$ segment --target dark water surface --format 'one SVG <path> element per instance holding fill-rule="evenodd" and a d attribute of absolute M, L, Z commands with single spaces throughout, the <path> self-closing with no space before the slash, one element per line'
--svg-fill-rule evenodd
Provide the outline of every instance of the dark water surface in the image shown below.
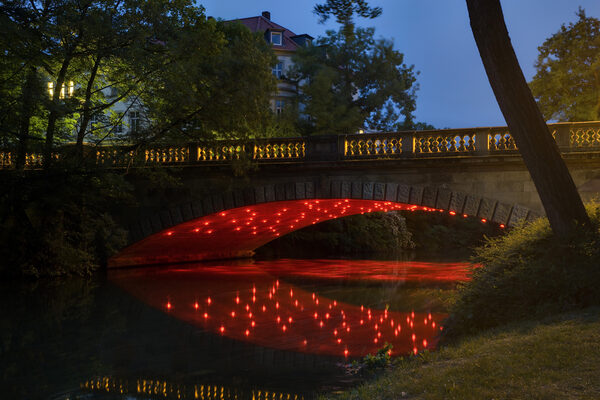
<path fill-rule="evenodd" d="M 392 343 L 392 357 L 434 348 L 445 317 L 447 299 L 457 282 L 467 279 L 468 266 L 464 263 L 357 260 L 280 260 L 272 261 L 240 261 L 111 271 L 108 276 L 91 280 L 73 279 L 32 284 L 2 284 L 0 298 L 3 312 L 0 316 L 0 380 L 3 399 L 308 399 L 320 392 L 342 389 L 356 381 L 345 374 L 342 365 Z"/>

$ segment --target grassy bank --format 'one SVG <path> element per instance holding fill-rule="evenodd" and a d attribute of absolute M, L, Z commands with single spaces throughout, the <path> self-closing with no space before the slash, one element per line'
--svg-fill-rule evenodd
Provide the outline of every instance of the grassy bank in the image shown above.
<path fill-rule="evenodd" d="M 345 393 L 328 398 L 351 399 L 577 399 L 600 399 L 600 316 L 600 308 L 589 308 L 581 311 L 561 315 L 540 321 L 522 322 L 467 338 L 456 344 L 442 348 L 439 352 L 429 353 L 398 362 L 394 368 L 375 379 Z"/>

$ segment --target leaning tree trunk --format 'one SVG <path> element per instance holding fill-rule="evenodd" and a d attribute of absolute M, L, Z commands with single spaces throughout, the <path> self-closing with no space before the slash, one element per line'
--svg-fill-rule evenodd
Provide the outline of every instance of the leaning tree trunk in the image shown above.
<path fill-rule="evenodd" d="M 535 185 L 553 231 L 558 236 L 563 238 L 572 233 L 578 224 L 589 225 L 590 221 L 576 187 L 533 97 L 522 72 L 510 41 L 499 0 L 466 0 L 470 18 L 471 28 L 490 83 L 511 135 L 514 139 Z"/>

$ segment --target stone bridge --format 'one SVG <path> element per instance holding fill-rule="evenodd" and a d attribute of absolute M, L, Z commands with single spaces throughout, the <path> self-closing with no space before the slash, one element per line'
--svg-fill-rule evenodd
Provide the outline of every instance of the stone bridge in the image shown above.
<path fill-rule="evenodd" d="M 96 163 L 111 168 L 169 166 L 182 183 L 178 188 L 160 189 L 153 183 L 139 178 L 135 182 L 139 203 L 134 209 L 122 210 L 122 218 L 129 226 L 129 245 L 109 261 L 112 267 L 247 256 L 255 249 L 277 237 L 311 224 L 358 213 L 392 210 L 425 210 L 433 212 L 448 212 L 459 217 L 470 217 L 508 227 L 543 215 L 541 204 L 528 172 L 506 127 L 321 136 L 306 138 L 274 138 L 244 142 L 194 143 L 177 146 L 158 146 L 136 153 L 118 148 L 99 148 L 95 151 Z M 548 124 L 584 200 L 591 200 L 600 194 L 600 122 Z M 252 166 L 244 177 L 235 177 L 231 168 L 238 163 Z M 0 152 L 0 167 L 12 167 L 11 154 Z M 28 159 L 29 167 L 35 168 L 40 159 L 31 154 Z"/>

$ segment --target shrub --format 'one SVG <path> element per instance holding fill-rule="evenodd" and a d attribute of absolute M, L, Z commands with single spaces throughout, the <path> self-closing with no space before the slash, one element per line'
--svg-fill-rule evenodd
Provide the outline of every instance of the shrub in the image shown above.
<path fill-rule="evenodd" d="M 587 209 L 594 226 L 593 230 L 580 229 L 570 239 L 561 241 L 554 237 L 546 219 L 540 219 L 530 224 L 517 227 L 504 236 L 488 240 L 484 245 L 478 248 L 472 262 L 481 267 L 474 267 L 472 280 L 459 286 L 457 299 L 445 324 L 443 341 L 451 341 L 461 336 L 517 320 L 542 317 L 550 314 L 600 303 L 600 227 L 600 205 L 590 204 Z"/>

